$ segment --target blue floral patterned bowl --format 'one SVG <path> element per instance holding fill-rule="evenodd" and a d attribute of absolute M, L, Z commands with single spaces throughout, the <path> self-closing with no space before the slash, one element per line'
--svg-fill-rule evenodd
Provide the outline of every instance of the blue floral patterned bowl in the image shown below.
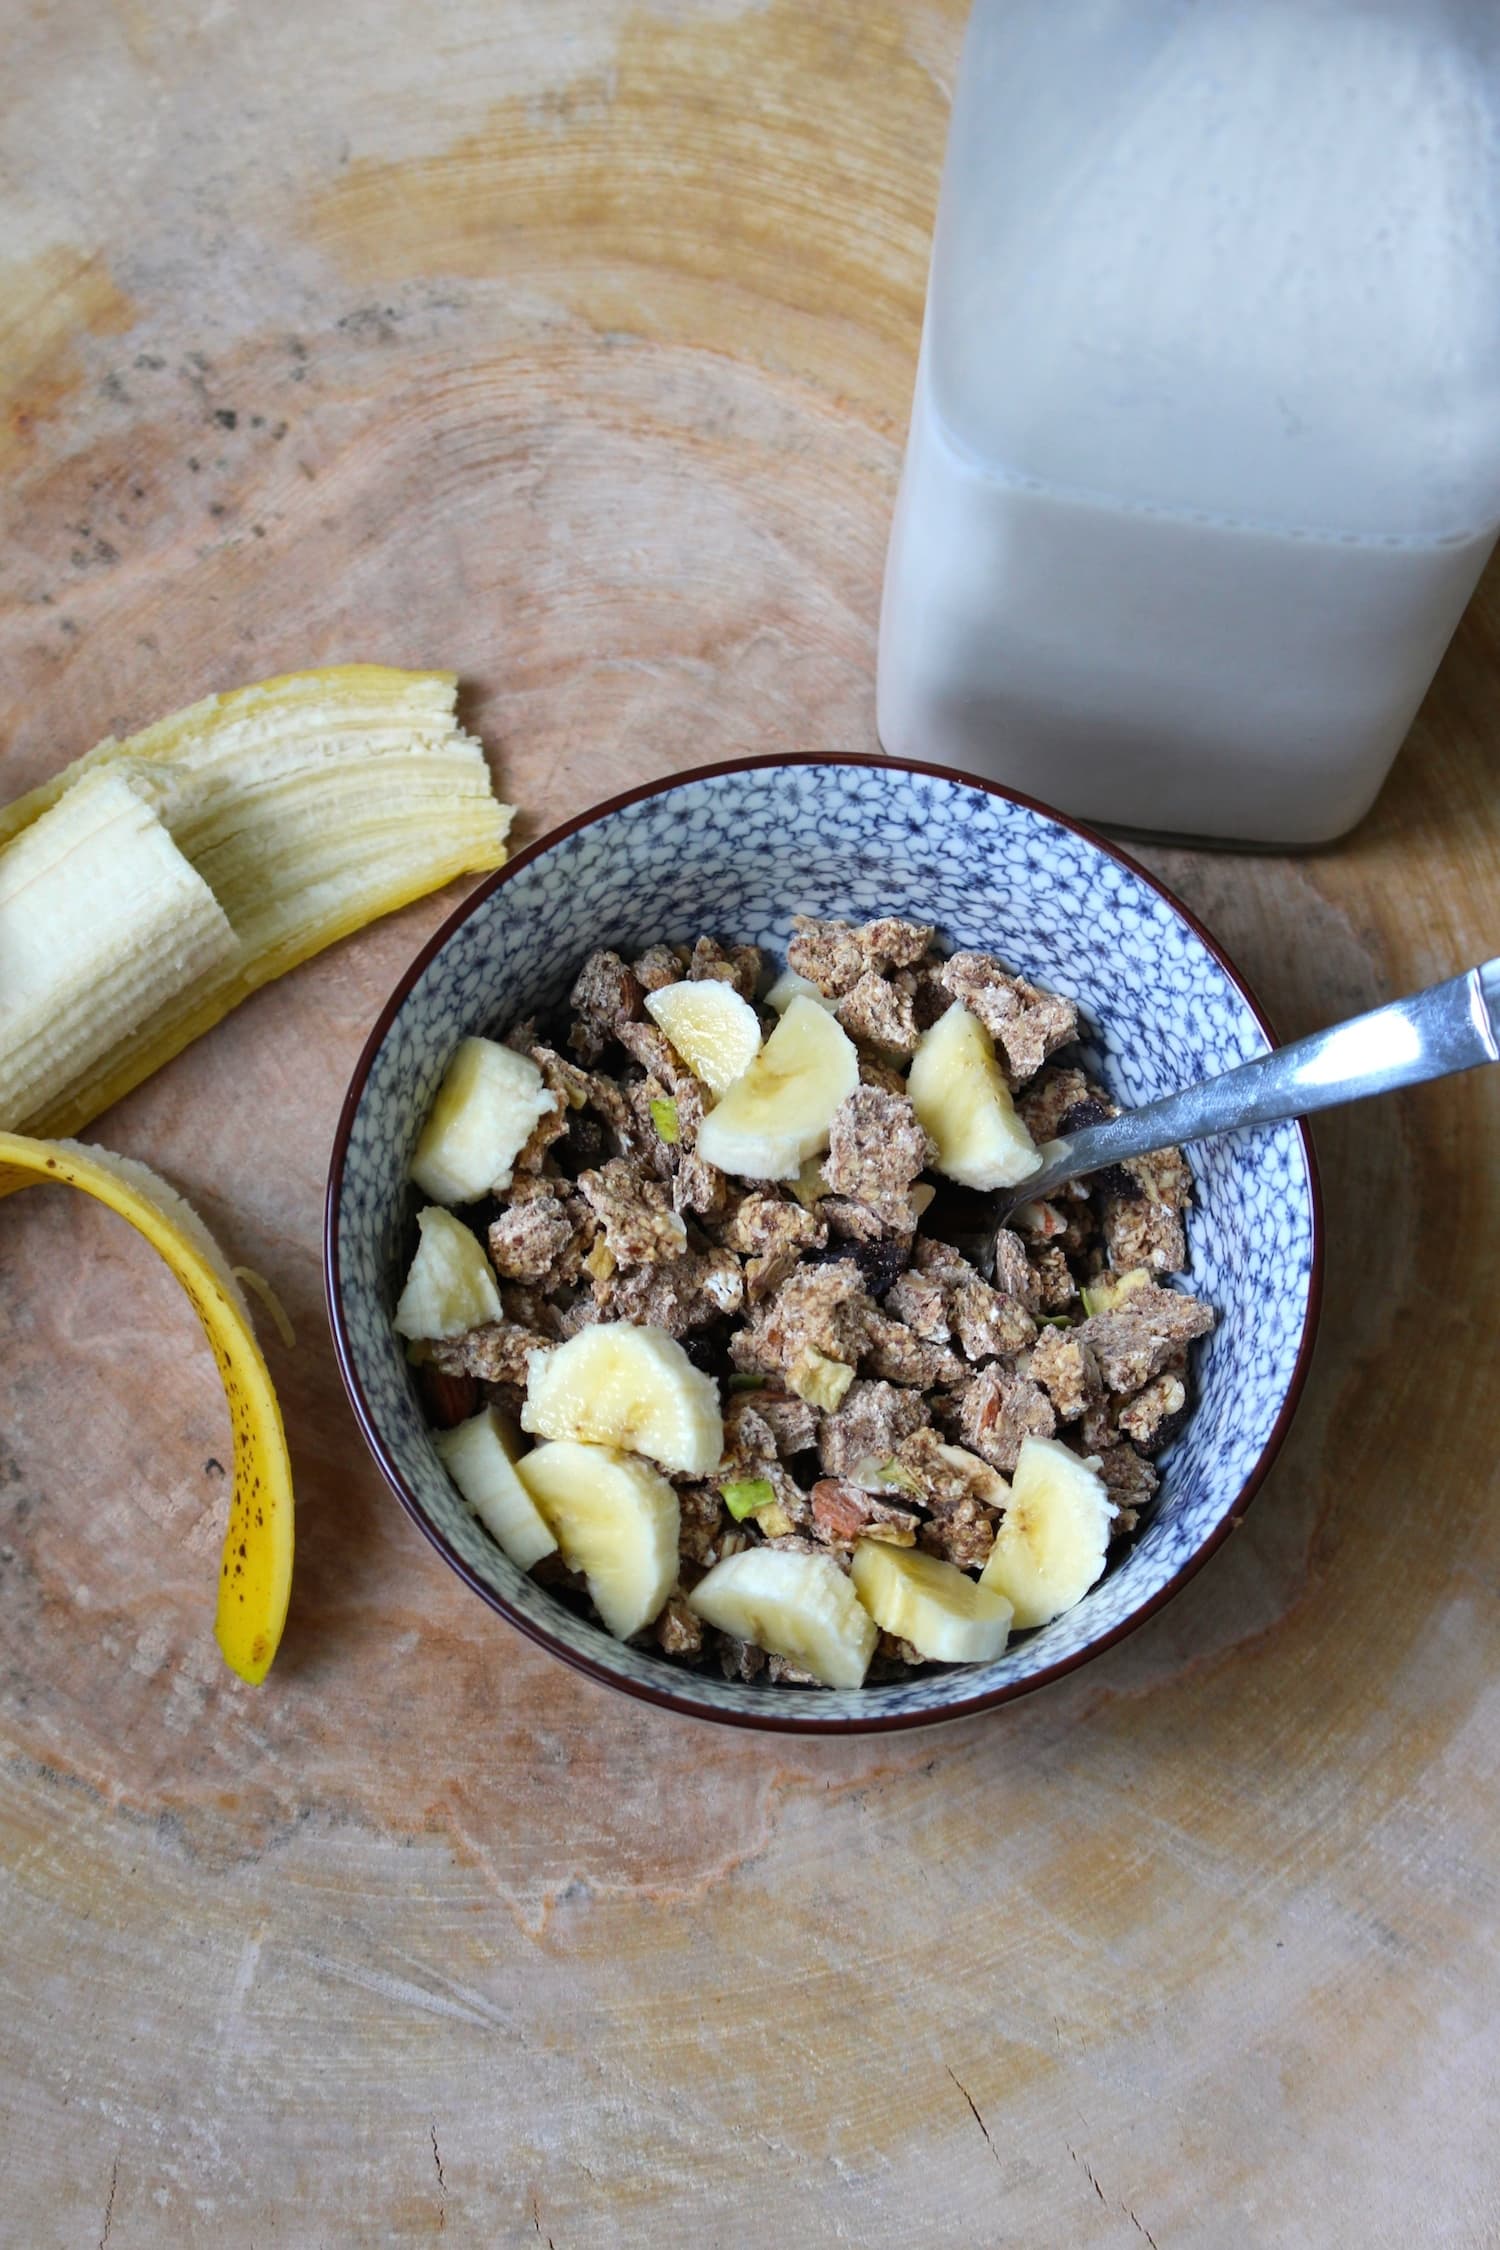
<path fill-rule="evenodd" d="M 1206 1143 L 1189 1151 L 1198 1194 L 1189 1229 L 1193 1288 L 1219 1309 L 1219 1327 L 1196 1351 L 1197 1411 L 1162 1461 L 1162 1492 L 1134 1538 L 1082 1603 L 993 1662 L 845 1692 L 768 1688 L 695 1673 L 613 1639 L 565 1609 L 502 1554 L 464 1507 L 436 1455 L 391 1318 L 414 1140 L 457 1041 L 558 1005 L 586 953 L 605 945 L 632 956 L 651 943 L 712 933 L 784 954 L 794 913 L 859 920 L 886 913 L 935 923 L 949 947 L 993 950 L 1019 971 L 1080 1000 L 1092 1035 L 1087 1060 L 1123 1105 L 1134 1106 L 1266 1050 L 1268 1027 L 1228 960 L 1190 915 L 1125 855 L 1041 806 L 947 770 L 851 758 L 765 759 L 707 768 L 616 799 L 527 848 L 475 892 L 424 947 L 383 1009 L 355 1072 L 336 1135 L 326 1206 L 326 1274 L 332 1327 L 343 1376 L 364 1435 L 394 1493 L 440 1553 L 494 1611 L 594 1678 L 688 1714 L 803 1733 L 898 1728 L 971 1714 L 1043 1684 L 1107 1647 L 1160 1607 L 1238 1523 L 1287 1430 L 1311 1352 L 1321 1263 L 1319 1202 L 1309 1139 L 1294 1124 Z"/>

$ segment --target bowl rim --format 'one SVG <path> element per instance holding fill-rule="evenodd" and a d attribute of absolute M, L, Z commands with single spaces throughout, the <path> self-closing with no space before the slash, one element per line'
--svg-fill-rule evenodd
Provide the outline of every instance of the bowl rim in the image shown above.
<path fill-rule="evenodd" d="M 1280 1044 L 1265 1010 L 1224 947 L 1180 898 L 1129 853 L 1096 830 L 1032 796 L 955 767 L 870 753 L 813 751 L 757 754 L 698 765 L 601 799 L 537 837 L 477 884 L 441 922 L 400 974 L 360 1051 L 336 1123 L 325 1190 L 323 1267 L 329 1324 L 340 1376 L 362 1437 L 395 1498 L 449 1567 L 502 1619 L 570 1667 L 615 1690 L 696 1721 L 806 1737 L 914 1730 L 978 1716 L 1051 1684 L 1119 1643 L 1162 1609 L 1238 1528 L 1276 1459 L 1301 1399 L 1311 1364 L 1321 1311 L 1325 1252 L 1323 1201 L 1315 1151 L 1307 1120 L 1295 1120 L 1306 1170 L 1310 1223 L 1310 1257 L 1306 1309 L 1292 1376 L 1276 1419 L 1252 1470 L 1219 1521 L 1169 1579 L 1125 1618 L 1087 1646 L 958 1707 L 839 1718 L 776 1712 L 774 1697 L 763 1710 L 708 1709 L 668 1684 L 628 1677 L 552 1635 L 540 1620 L 527 1616 L 471 1569 L 422 1510 L 384 1440 L 359 1380 L 343 1310 L 338 1217 L 352 1126 L 376 1056 L 415 983 L 460 927 L 505 883 L 569 837 L 633 805 L 722 776 L 794 766 L 827 766 L 921 775 L 987 794 L 1042 816 L 1083 839 L 1147 885 L 1183 921 L 1219 965 L 1271 1046 Z"/>

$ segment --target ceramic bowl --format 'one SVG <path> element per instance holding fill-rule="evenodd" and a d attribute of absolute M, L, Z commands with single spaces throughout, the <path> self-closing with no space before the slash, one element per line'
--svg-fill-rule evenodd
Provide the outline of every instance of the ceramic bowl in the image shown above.
<path fill-rule="evenodd" d="M 951 771 L 852 757 L 759 759 L 711 767 L 615 799 L 526 848 L 472 894 L 420 952 L 383 1008 L 354 1074 L 335 1139 L 326 1210 L 326 1274 L 332 1327 L 344 1381 L 363 1433 L 396 1497 L 443 1557 L 491 1609 L 580 1670 L 639 1697 L 709 1719 L 809 1733 L 902 1728 L 973 1714 L 1051 1681 L 1111 1645 L 1161 1606 L 1237 1525 L 1282 1440 L 1301 1388 L 1315 1327 L 1320 1261 L 1319 1203 L 1310 1142 L 1296 1124 L 1213 1141 L 1188 1151 L 1198 1195 L 1190 1220 L 1191 1286 L 1219 1310 L 1217 1330 L 1195 1350 L 1197 1411 L 1161 1462 L 1162 1491 L 1139 1531 L 1082 1603 L 987 1665 L 938 1671 L 851 1692 L 768 1688 L 683 1669 L 579 1619 L 512 1564 L 468 1513 L 438 1460 L 391 1317 L 414 1196 L 405 1175 L 418 1131 L 458 1040 L 558 1006 L 586 954 L 603 945 L 632 957 L 651 943 L 712 933 L 784 955 L 794 913 L 859 920 L 889 914 L 935 923 L 948 947 L 991 950 L 1025 975 L 1077 998 L 1087 1019 L 1086 1061 L 1123 1105 L 1136 1106 L 1266 1050 L 1266 1021 L 1223 952 L 1187 911 L 1124 853 L 1039 805 Z"/>

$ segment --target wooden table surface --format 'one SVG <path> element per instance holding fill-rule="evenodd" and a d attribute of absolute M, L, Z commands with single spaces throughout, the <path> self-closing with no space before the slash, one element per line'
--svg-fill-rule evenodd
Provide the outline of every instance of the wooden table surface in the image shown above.
<path fill-rule="evenodd" d="M 1244 1531 L 1150 1627 L 1072 1679 L 983 1721 L 916 1737 L 807 1748 L 679 1723 L 581 1682 L 488 1616 L 407 1525 L 363 1455 L 337 1382 L 319 1292 L 320 1203 L 333 1119 L 371 1017 L 451 894 L 410 909 L 264 992 L 96 1128 L 173 1179 L 290 1307 L 296 1347 L 270 1346 L 299 1480 L 298 1574 L 283 1655 L 259 1692 L 221 1671 L 210 1634 L 227 1419 L 189 1308 L 137 1239 L 80 1198 L 37 1191 L 0 1208 L 0 2240 L 9 2245 L 726 2245 L 1481 2245 L 1500 2239 L 1494 1949 L 1500 1072 L 1333 1116 L 1318 1130 L 1332 1241 L 1323 1339 L 1300 1420 Z M 34 1 L 7 24 L 0 287 L 0 792 L 214 687 L 344 657 L 453 666 L 527 836 L 625 784 L 739 750 L 872 747 L 876 611 L 961 14 L 957 0 L 456 0 Z M 1347 844 L 1298 859 L 1151 850 L 1294 1033 L 1500 951 L 1500 577 L 1490 574 L 1377 810 Z"/>

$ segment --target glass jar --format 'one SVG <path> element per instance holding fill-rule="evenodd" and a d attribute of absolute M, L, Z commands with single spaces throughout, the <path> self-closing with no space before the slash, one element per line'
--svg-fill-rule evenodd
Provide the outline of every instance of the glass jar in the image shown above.
<path fill-rule="evenodd" d="M 976 770 L 1105 826 L 1302 846 L 1334 838 L 1359 820 L 1380 787 L 1500 529 L 1500 8 L 1480 0 L 988 0 L 977 0 L 963 52 L 939 210 L 908 447 L 888 556 L 880 630 L 878 724 L 887 751 Z"/>

